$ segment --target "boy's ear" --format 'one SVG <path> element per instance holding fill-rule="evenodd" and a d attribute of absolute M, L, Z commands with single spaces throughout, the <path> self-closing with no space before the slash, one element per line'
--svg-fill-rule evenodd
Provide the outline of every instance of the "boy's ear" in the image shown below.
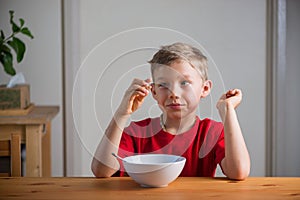
<path fill-rule="evenodd" d="M 203 84 L 202 88 L 201 97 L 202 98 L 204 98 L 209 95 L 212 88 L 212 81 L 210 80 L 206 80 Z"/>

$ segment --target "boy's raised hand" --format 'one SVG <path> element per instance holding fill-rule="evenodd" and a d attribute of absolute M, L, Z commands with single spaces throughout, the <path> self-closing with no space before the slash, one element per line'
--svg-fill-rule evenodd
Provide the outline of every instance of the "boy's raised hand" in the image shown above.
<path fill-rule="evenodd" d="M 229 105 L 233 106 L 234 110 L 241 102 L 242 98 L 242 94 L 241 90 L 237 89 L 231 89 L 233 90 L 228 90 L 226 93 L 221 96 L 217 104 L 217 108 L 220 110 L 224 109 L 225 107 Z"/>
<path fill-rule="evenodd" d="M 151 84 L 151 79 L 142 80 L 140 79 L 134 79 L 129 87 L 126 91 L 123 98 L 121 103 L 118 109 L 118 114 L 121 115 L 129 115 L 136 111 L 142 104 L 144 101 L 145 97 L 149 94 L 151 87 L 150 82 Z"/>

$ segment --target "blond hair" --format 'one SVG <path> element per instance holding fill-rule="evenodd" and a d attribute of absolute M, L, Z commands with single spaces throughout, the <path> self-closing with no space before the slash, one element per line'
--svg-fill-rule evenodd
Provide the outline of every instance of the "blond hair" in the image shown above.
<path fill-rule="evenodd" d="M 153 74 L 154 71 L 158 66 L 163 65 L 169 65 L 174 62 L 180 60 L 184 60 L 188 62 L 191 66 L 199 71 L 203 80 L 208 80 L 208 75 L 207 58 L 200 50 L 190 45 L 183 43 L 175 43 L 170 45 L 162 46 L 157 53 L 155 53 L 153 57 L 149 62 L 151 65 L 151 73 Z"/>

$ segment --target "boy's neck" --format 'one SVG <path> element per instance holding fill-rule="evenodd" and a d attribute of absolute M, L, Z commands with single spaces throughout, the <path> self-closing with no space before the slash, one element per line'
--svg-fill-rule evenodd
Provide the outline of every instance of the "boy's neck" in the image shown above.
<path fill-rule="evenodd" d="M 186 119 L 172 120 L 164 119 L 163 115 L 161 115 L 160 118 L 160 122 L 161 126 L 164 131 L 172 134 L 175 135 L 181 134 L 189 130 L 195 125 L 196 119 L 196 115 L 194 115 L 184 118 Z"/>

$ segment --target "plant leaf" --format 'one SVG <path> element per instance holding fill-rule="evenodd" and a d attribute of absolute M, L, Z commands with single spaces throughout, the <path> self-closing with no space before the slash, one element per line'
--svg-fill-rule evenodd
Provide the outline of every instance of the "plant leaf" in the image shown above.
<path fill-rule="evenodd" d="M 25 44 L 19 39 L 15 37 L 12 37 L 14 38 L 10 41 L 8 41 L 8 44 L 15 50 L 17 57 L 17 61 L 18 63 L 22 61 L 24 56 L 24 54 L 26 50 Z"/>
<path fill-rule="evenodd" d="M 12 31 L 15 33 L 20 31 L 20 27 L 18 26 L 13 22 L 12 23 Z"/>
<path fill-rule="evenodd" d="M 4 41 L 5 37 L 3 30 L 1 30 L 1 41 L 3 41 Z M 1 43 L 2 43 L 3 42 L 1 42 Z"/>
<path fill-rule="evenodd" d="M 7 52 L 3 52 L 0 56 L 0 61 L 2 64 L 6 73 L 13 76 L 14 74 L 15 76 L 16 72 L 14 68 L 13 67 L 13 58 L 11 53 Z"/>
<path fill-rule="evenodd" d="M 11 10 L 9 11 L 10 15 L 10 23 L 14 22 L 13 21 L 14 13 L 15 12 Z"/>
<path fill-rule="evenodd" d="M 21 18 L 19 19 L 20 23 L 20 27 L 24 27 L 23 26 L 25 23 L 24 19 Z"/>
<path fill-rule="evenodd" d="M 15 12 L 11 10 L 9 11 L 10 15 L 10 22 L 12 26 L 12 29 L 13 33 L 18 32 L 20 31 L 20 27 L 13 21 L 14 13 Z"/>
<path fill-rule="evenodd" d="M 33 36 L 28 28 L 29 27 L 25 27 L 21 29 L 21 32 L 25 35 L 26 35 L 32 39 L 35 37 Z"/>
<path fill-rule="evenodd" d="M 11 51 L 9 47 L 4 44 L 2 46 L 1 44 L 0 52 L 3 52 L 1 51 L 6 52 L 10 53 Z"/>
<path fill-rule="evenodd" d="M 26 47 L 24 43 L 25 42 L 23 42 L 19 39 L 15 37 L 14 36 L 13 41 L 14 41 L 16 42 L 18 46 L 18 50 L 19 50 L 17 54 L 17 61 L 18 63 L 22 61 L 23 60 L 26 49 Z"/>

